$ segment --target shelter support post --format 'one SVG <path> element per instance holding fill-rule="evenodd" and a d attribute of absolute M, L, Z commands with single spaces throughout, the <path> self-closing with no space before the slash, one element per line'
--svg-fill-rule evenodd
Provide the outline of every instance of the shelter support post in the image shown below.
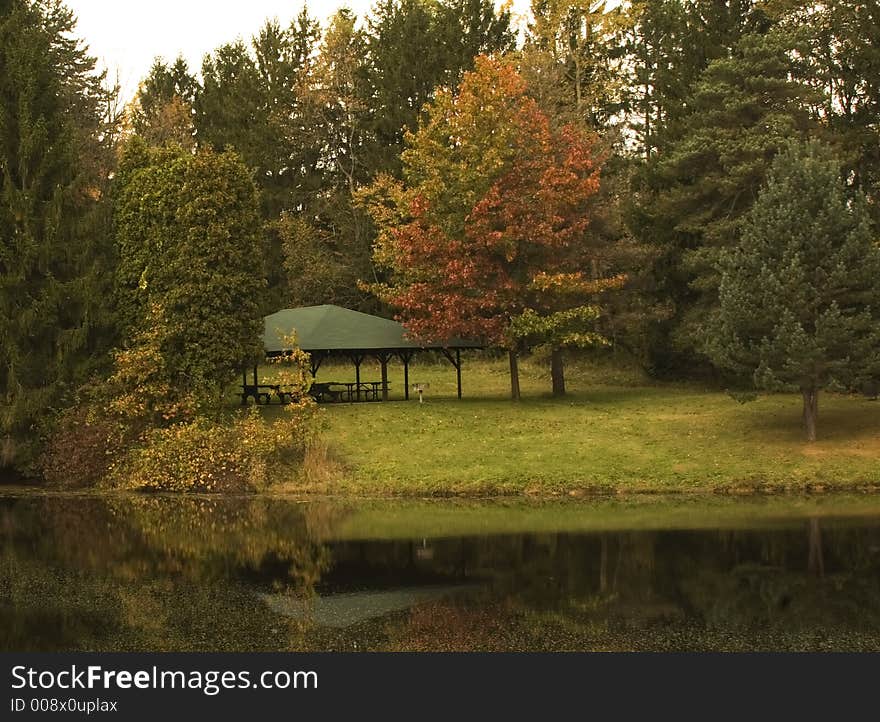
<path fill-rule="evenodd" d="M 258 385 L 258 366 L 256 363 L 253 368 L 253 385 L 256 386 Z"/>
<path fill-rule="evenodd" d="M 355 381 L 354 394 L 349 397 L 349 401 L 361 401 L 361 365 L 366 357 L 366 355 L 361 353 L 348 353 L 347 355 L 349 359 L 354 365 L 354 379 Z"/>
<path fill-rule="evenodd" d="M 360 369 L 361 365 L 365 357 L 363 354 L 358 354 L 354 353 L 349 356 L 355 367 L 356 373 L 356 377 L 355 398 L 360 402 L 361 394 L 360 382 L 361 384 Z"/>
<path fill-rule="evenodd" d="M 311 374 L 313 379 L 315 378 L 320 367 L 325 357 L 324 353 L 318 352 L 312 352 L 309 354 L 310 360 L 310 366 Z"/>
<path fill-rule="evenodd" d="M 391 353 L 377 353 L 376 357 L 381 366 L 381 383 L 382 401 L 388 401 L 388 374 L 387 365 L 391 357 Z"/>
<path fill-rule="evenodd" d="M 462 399 L 461 363 L 460 349 L 455 349 L 455 353 L 454 357 L 452 353 L 449 349 L 445 348 L 440 350 L 453 366 L 456 370 L 457 378 L 457 395 L 458 399 Z"/>
<path fill-rule="evenodd" d="M 409 363 L 415 354 L 411 351 L 399 353 L 398 355 L 403 364 L 404 370 L 404 396 L 405 400 L 409 401 Z"/>

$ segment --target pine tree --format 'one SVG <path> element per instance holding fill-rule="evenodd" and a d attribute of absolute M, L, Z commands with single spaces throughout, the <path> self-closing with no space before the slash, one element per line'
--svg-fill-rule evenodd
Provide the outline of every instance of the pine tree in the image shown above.
<path fill-rule="evenodd" d="M 868 197 L 875 222 L 880 222 L 880 5 L 876 2 L 854 2 L 850 0 L 825 0 L 821 2 L 791 0 L 796 7 L 782 21 L 802 39 L 798 46 L 799 56 L 804 59 L 802 77 L 816 90 L 819 101 L 816 109 L 831 135 L 848 172 L 848 183 L 864 192 Z"/>
<path fill-rule="evenodd" d="M 630 70 L 624 94 L 624 104 L 628 117 L 629 130 L 635 135 L 641 155 L 648 161 L 657 152 L 664 152 L 664 133 L 691 112 L 691 95 L 702 74 L 713 61 L 729 57 L 734 54 L 733 50 L 745 35 L 764 35 L 773 24 L 763 8 L 767 4 L 754 0 L 635 0 L 624 4 L 622 42 L 626 55 L 624 66 Z"/>
<path fill-rule="evenodd" d="M 319 134 L 320 119 L 316 117 L 311 95 L 313 57 L 320 33 L 318 24 L 304 8 L 288 27 L 282 27 L 275 21 L 267 21 L 249 45 L 241 41 L 219 47 L 204 59 L 202 68 L 203 84 L 195 99 L 197 137 L 200 146 L 221 152 L 230 147 L 235 150 L 252 173 L 260 191 L 263 232 L 259 241 L 262 247 L 259 252 L 268 258 L 270 292 L 266 297 L 267 309 L 276 310 L 284 300 L 286 281 L 283 271 L 282 241 L 274 227 L 283 211 L 303 211 L 322 190 L 321 150 Z"/>
<path fill-rule="evenodd" d="M 0 5 L 0 438 L 4 438 L 1 463 L 23 463 L 38 436 L 37 425 L 50 409 L 64 406 L 79 383 L 101 359 L 112 331 L 101 280 L 108 275 L 109 251 L 105 194 L 116 122 L 111 116 L 113 94 L 103 88 L 103 77 L 95 73 L 94 61 L 73 35 L 76 23 L 70 11 L 56 1 L 12 0 Z"/>
<path fill-rule="evenodd" d="M 815 141 L 803 145 L 792 144 L 774 160 L 766 186 L 745 218 L 739 244 L 721 255 L 719 266 L 721 277 L 718 307 L 702 330 L 703 348 L 718 366 L 750 376 L 759 389 L 799 389 L 803 398 L 803 420 L 807 440 L 815 441 L 819 390 L 830 387 L 851 388 L 880 374 L 880 249 L 863 194 L 848 194 L 841 175 L 840 161 Z"/>
<path fill-rule="evenodd" d="M 792 138 L 804 138 L 814 126 L 810 113 L 811 89 L 791 78 L 790 38 L 773 33 L 765 35 L 747 34 L 739 42 L 731 56 L 713 61 L 701 76 L 689 100 L 687 114 L 662 132 L 662 153 L 654 158 L 636 178 L 628 225 L 640 240 L 659 249 L 654 268 L 658 295 L 674 304 L 674 316 L 662 331 L 669 335 L 655 346 L 655 364 L 680 368 L 695 362 L 695 325 L 716 304 L 718 279 L 715 264 L 718 252 L 735 244 L 741 219 L 753 204 L 775 154 Z"/>
<path fill-rule="evenodd" d="M 160 59 L 156 59 L 147 77 L 142 81 L 130 110 L 131 123 L 134 132 L 151 144 L 158 145 L 171 142 L 189 148 L 195 146 L 194 105 L 200 86 L 181 56 L 170 66 Z"/>
<path fill-rule="evenodd" d="M 492 0 L 378 0 L 367 22 L 366 69 L 369 95 L 366 99 L 371 110 L 374 144 L 370 165 L 374 172 L 399 173 L 404 133 L 416 131 L 423 108 L 438 87 L 453 87 L 460 81 L 462 73 L 472 68 L 475 55 L 510 50 L 513 45 L 509 11 L 496 12 Z"/>

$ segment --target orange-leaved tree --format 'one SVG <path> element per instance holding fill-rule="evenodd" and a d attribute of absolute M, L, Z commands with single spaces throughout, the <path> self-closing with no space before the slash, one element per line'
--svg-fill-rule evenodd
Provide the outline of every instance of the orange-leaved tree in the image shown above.
<path fill-rule="evenodd" d="M 393 306 L 413 338 L 437 342 L 453 337 L 479 338 L 510 351 L 512 397 L 519 398 L 517 355 L 526 348 L 544 343 L 554 349 L 605 343 L 594 327 L 599 311 L 594 302 L 599 291 L 622 284 L 622 278 L 594 279 L 586 269 L 590 261 L 585 249 L 591 202 L 599 187 L 600 160 L 592 137 L 572 126 L 555 127 L 528 94 L 526 84 L 509 60 L 483 56 L 476 59 L 474 71 L 465 74 L 457 92 L 439 89 L 418 131 L 406 135 L 402 181 L 383 175 L 359 194 L 378 228 L 374 260 L 390 273 L 388 282 L 369 286 L 383 300 Z"/>

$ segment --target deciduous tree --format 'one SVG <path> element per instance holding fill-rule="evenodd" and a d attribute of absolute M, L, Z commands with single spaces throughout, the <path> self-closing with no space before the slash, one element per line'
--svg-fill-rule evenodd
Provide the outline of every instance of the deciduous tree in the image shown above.
<path fill-rule="evenodd" d="M 572 287 L 590 280 L 582 271 L 583 257 L 576 252 L 590 220 L 590 201 L 598 189 L 599 161 L 590 138 L 570 125 L 556 131 L 527 92 L 525 82 L 508 62 L 483 56 L 476 60 L 475 70 L 465 75 L 458 92 L 443 89 L 427 109 L 428 119 L 416 133 L 408 134 L 403 159 L 403 184 L 385 176 L 362 195 L 380 229 L 375 258 L 392 272 L 391 283 L 374 287 L 379 296 L 396 308 L 411 334 L 425 340 L 443 340 L 454 336 L 482 338 L 510 351 L 512 396 L 518 398 L 517 354 L 530 342 L 579 345 L 599 341 L 589 324 L 598 313 L 582 294 L 570 294 Z"/>
<path fill-rule="evenodd" d="M 622 120 L 626 73 L 626 63 L 622 40 L 627 16 L 620 7 L 610 8 L 605 0 L 532 0 L 533 20 L 523 49 L 522 72 L 529 85 L 530 92 L 547 112 L 568 122 L 579 122 L 597 131 L 608 131 Z"/>

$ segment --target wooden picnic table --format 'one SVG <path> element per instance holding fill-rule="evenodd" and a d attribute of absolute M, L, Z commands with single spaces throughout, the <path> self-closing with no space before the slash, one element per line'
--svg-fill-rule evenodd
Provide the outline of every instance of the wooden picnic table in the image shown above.
<path fill-rule="evenodd" d="M 309 390 L 309 394 L 318 402 L 344 402 L 379 401 L 382 397 L 383 384 L 380 380 L 366 382 L 314 382 Z M 257 405 L 269 405 L 274 397 L 281 404 L 292 402 L 294 395 L 293 390 L 286 390 L 282 384 L 241 384 L 241 404 L 246 405 L 251 397 Z"/>
<path fill-rule="evenodd" d="M 249 398 L 253 398 L 256 405 L 259 405 L 260 403 L 269 404 L 270 400 L 270 393 L 261 389 L 265 388 L 265 385 L 252 384 L 241 384 L 240 386 L 242 390 L 241 394 L 241 404 L 246 405 Z"/>
<path fill-rule="evenodd" d="M 346 401 L 350 403 L 362 401 L 380 401 L 383 384 L 380 380 L 372 382 L 331 382 L 313 383 L 309 393 L 318 401 L 324 401 L 337 402 Z"/>
<path fill-rule="evenodd" d="M 285 390 L 282 384 L 243 384 L 239 386 L 242 388 L 241 398 L 243 405 L 247 404 L 248 398 L 253 398 L 256 404 L 262 403 L 267 405 L 271 402 L 271 398 L 273 394 L 277 397 L 280 404 L 288 403 L 293 401 L 294 392 L 290 390 Z"/>
<path fill-rule="evenodd" d="M 342 400 L 342 392 L 332 387 L 341 385 L 334 382 L 325 382 L 319 383 L 315 382 L 310 386 L 309 394 L 318 402 L 326 401 L 337 402 Z"/>
<path fill-rule="evenodd" d="M 381 381 L 377 382 L 371 382 L 351 383 L 345 385 L 348 387 L 348 397 L 349 401 L 355 400 L 360 401 L 362 394 L 365 401 L 376 401 L 380 400 L 383 383 Z"/>

